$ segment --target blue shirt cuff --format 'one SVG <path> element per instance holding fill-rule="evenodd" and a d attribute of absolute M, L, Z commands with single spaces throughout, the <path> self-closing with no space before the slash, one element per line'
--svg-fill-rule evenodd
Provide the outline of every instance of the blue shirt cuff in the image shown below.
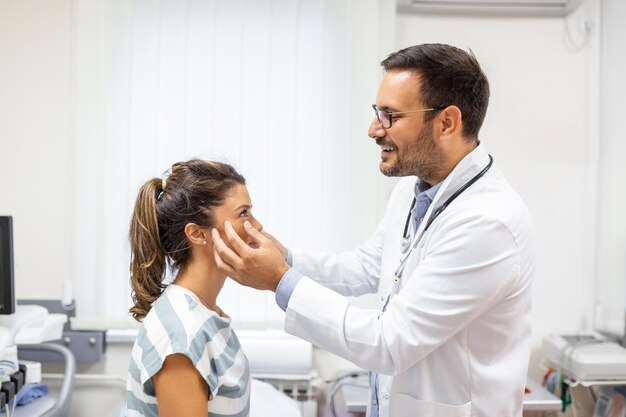
<path fill-rule="evenodd" d="M 293 256 L 291 250 L 287 248 L 287 256 L 286 261 L 291 268 L 293 265 Z"/>
<path fill-rule="evenodd" d="M 303 277 L 304 275 L 300 272 L 294 268 L 290 268 L 283 276 L 279 282 L 276 290 L 275 299 L 279 307 L 285 312 L 290 299 L 296 286 Z"/>

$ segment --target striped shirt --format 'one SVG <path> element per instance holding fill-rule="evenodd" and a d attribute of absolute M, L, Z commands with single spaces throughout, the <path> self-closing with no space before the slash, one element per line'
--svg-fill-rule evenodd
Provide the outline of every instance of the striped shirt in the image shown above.
<path fill-rule="evenodd" d="M 160 370 L 167 355 L 179 353 L 187 356 L 209 386 L 208 417 L 223 417 L 228 416 L 249 417 L 250 377 L 249 365 L 236 336 L 230 325 L 230 318 L 221 317 L 203 305 L 194 293 L 171 283 L 154 303 L 148 314 L 144 319 L 133 348 L 127 380 L 126 403 L 126 417 L 158 417 L 157 401 L 152 377 Z"/>

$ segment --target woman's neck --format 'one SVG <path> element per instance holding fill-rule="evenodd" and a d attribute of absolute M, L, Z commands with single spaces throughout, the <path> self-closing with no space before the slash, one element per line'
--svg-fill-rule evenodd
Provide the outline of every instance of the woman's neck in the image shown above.
<path fill-rule="evenodd" d="M 216 311 L 220 311 L 216 306 L 217 297 L 223 286 L 226 276 L 218 271 L 215 265 L 209 265 L 205 263 L 191 261 L 189 264 L 179 271 L 174 283 L 191 291 L 202 301 L 205 306 Z"/>

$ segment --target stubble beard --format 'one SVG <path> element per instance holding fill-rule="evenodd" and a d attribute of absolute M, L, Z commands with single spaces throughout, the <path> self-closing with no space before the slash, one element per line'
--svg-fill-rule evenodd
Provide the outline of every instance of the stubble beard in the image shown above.
<path fill-rule="evenodd" d="M 441 168 L 443 159 L 442 152 L 439 150 L 432 134 L 430 123 L 426 123 L 415 140 L 406 146 L 401 155 L 399 150 L 396 146 L 396 161 L 391 165 L 386 167 L 382 161 L 380 167 L 381 174 L 391 177 L 398 177 L 415 175 L 427 182 L 436 177 L 437 170 Z"/>

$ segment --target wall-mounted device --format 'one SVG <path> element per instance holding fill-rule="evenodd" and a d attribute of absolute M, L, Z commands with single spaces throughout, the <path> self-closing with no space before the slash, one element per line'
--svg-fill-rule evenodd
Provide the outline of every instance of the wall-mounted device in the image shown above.
<path fill-rule="evenodd" d="M 578 7 L 582 0 L 468 0 L 398 0 L 397 5 L 398 11 L 425 14 L 429 13 L 443 15 L 449 14 L 464 15 L 470 14 L 484 16 L 490 15 L 503 16 L 566 16 Z"/>
<path fill-rule="evenodd" d="M 12 220 L 12 216 L 0 216 L 0 314 L 14 314 L 15 312 L 14 268 L 13 259 L 13 245 Z"/>

